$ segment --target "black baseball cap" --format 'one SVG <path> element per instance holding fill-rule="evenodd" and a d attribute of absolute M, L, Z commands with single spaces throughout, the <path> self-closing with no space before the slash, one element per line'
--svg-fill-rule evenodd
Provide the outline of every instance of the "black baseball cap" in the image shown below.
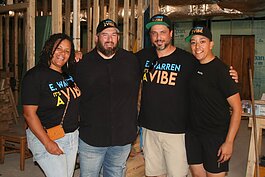
<path fill-rule="evenodd" d="M 149 30 L 152 26 L 157 25 L 164 25 L 168 27 L 170 30 L 172 26 L 171 20 L 168 17 L 168 16 L 161 14 L 156 14 L 158 15 L 153 15 L 155 16 L 151 17 L 150 21 L 146 24 L 146 28 Z"/>
<path fill-rule="evenodd" d="M 190 42 L 191 39 L 193 35 L 201 35 L 207 37 L 211 42 L 212 40 L 212 34 L 208 28 L 204 26 L 196 26 L 194 27 L 193 27 L 189 33 L 189 37 L 188 35 L 185 39 L 186 42 Z"/>
<path fill-rule="evenodd" d="M 97 34 L 103 31 L 104 29 L 112 27 L 116 28 L 119 33 L 119 30 L 117 25 L 113 20 L 109 19 L 104 19 L 106 20 L 102 20 L 98 25 L 96 30 Z"/>

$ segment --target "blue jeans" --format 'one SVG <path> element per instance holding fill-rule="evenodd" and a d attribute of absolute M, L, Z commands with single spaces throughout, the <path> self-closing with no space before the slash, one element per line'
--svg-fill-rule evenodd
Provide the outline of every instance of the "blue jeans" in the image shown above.
<path fill-rule="evenodd" d="M 78 141 L 79 131 L 77 130 L 71 133 L 66 133 L 64 137 L 54 141 L 63 149 L 64 153 L 63 155 L 53 155 L 46 151 L 45 147 L 43 145 L 36 136 L 32 133 L 30 129 L 29 128 L 26 130 L 28 146 L 31 151 L 32 152 L 34 161 L 38 161 L 37 162 L 44 172 L 47 177 L 72 177 L 73 175 L 75 165 L 78 146 Z"/>
<path fill-rule="evenodd" d="M 80 171 L 80 177 L 99 177 L 100 171 L 102 167 L 103 169 L 103 177 L 123 177 L 125 173 L 126 169 L 126 161 L 130 152 L 131 146 L 131 144 L 129 144 L 122 146 L 97 147 L 91 146 L 87 144 L 79 138 L 79 149 Z"/>

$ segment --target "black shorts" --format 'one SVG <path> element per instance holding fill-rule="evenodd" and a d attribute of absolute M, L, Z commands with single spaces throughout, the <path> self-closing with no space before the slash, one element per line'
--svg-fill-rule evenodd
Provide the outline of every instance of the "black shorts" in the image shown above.
<path fill-rule="evenodd" d="M 219 148 L 223 143 L 225 140 L 225 136 L 206 135 L 200 136 L 190 132 L 187 132 L 185 136 L 186 151 L 187 155 L 188 164 L 191 165 L 199 164 L 203 164 L 204 168 L 207 172 L 214 173 L 227 172 L 229 169 L 229 161 L 225 161 L 224 163 L 219 163 L 217 162 L 219 158 L 217 155 L 218 153 Z"/>

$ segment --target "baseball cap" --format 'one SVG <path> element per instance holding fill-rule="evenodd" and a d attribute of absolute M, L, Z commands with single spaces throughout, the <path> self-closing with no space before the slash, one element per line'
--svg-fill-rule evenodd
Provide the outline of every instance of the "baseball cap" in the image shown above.
<path fill-rule="evenodd" d="M 102 20 L 98 25 L 96 30 L 97 34 L 101 32 L 105 29 L 108 28 L 113 27 L 117 29 L 119 31 L 117 24 L 112 20 L 110 19 L 104 19 L 106 20 Z"/>
<path fill-rule="evenodd" d="M 146 25 L 146 28 L 149 30 L 152 26 L 157 25 L 164 25 L 170 28 L 171 30 L 172 25 L 171 21 L 168 17 L 168 16 L 161 14 L 156 14 L 158 15 L 154 15 Z"/>
<path fill-rule="evenodd" d="M 188 35 L 185 39 L 186 42 L 190 42 L 191 39 L 193 35 L 201 35 L 206 37 L 212 41 L 212 34 L 208 28 L 204 26 L 197 26 L 193 27 L 189 33 L 189 37 Z"/>

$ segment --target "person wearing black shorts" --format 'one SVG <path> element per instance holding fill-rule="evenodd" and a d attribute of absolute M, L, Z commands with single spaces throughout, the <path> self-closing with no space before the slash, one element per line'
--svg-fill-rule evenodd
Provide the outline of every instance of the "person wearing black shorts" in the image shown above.
<path fill-rule="evenodd" d="M 206 27 L 200 26 L 196 26 L 191 30 L 189 35 L 185 40 L 190 43 L 192 53 L 197 59 L 199 63 L 194 72 L 190 82 L 190 90 L 191 114 L 185 138 L 187 158 L 193 177 L 224 177 L 226 173 L 229 169 L 228 164 L 232 154 L 234 140 L 240 124 L 241 116 L 241 103 L 238 86 L 228 73 L 229 67 L 222 62 L 219 58 L 215 57 L 212 52 L 213 44 L 211 31 Z M 230 112 L 230 106 L 232 111 Z"/>

